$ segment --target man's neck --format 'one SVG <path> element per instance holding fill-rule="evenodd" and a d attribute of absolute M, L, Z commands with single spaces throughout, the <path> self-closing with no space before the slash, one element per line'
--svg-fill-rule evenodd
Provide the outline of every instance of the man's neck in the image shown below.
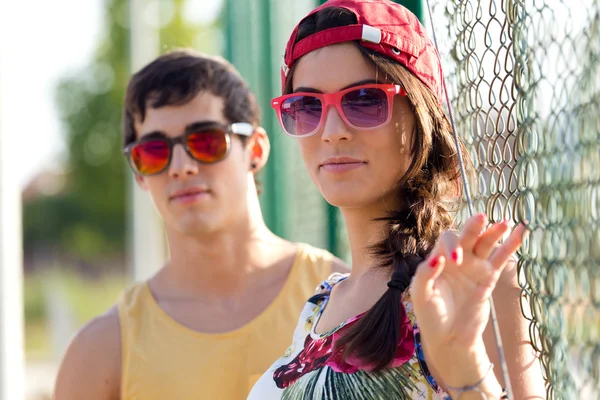
<path fill-rule="evenodd" d="M 271 304 L 282 288 L 288 278 L 296 252 L 296 246 L 274 235 L 264 225 L 248 234 L 242 235 L 235 231 L 215 233 L 202 240 L 189 237 L 184 240 L 171 241 L 172 258 L 162 270 L 148 282 L 150 290 L 161 308 L 176 321 L 199 332 L 226 332 L 239 328 L 255 318 Z M 224 314 L 230 318 L 221 319 Z"/>
<path fill-rule="evenodd" d="M 245 291 L 257 280 L 262 280 L 267 269 L 290 255 L 293 251 L 292 244 L 274 235 L 264 223 L 257 195 L 249 192 L 246 215 L 234 218 L 220 230 L 200 236 L 185 235 L 179 232 L 166 228 L 169 241 L 170 260 L 153 280 L 155 284 L 160 282 L 160 286 L 169 292 L 191 297 L 198 296 L 235 296 Z"/>
<path fill-rule="evenodd" d="M 199 235 L 186 235 L 179 231 L 166 227 L 169 246 L 170 259 L 157 275 L 150 280 L 156 290 L 159 286 L 162 292 L 190 298 L 236 297 L 259 286 L 275 276 L 271 272 L 271 267 L 281 266 L 295 251 L 295 246 L 272 233 L 265 225 L 253 177 L 249 175 L 247 200 L 243 211 L 234 216 L 219 230 Z"/>

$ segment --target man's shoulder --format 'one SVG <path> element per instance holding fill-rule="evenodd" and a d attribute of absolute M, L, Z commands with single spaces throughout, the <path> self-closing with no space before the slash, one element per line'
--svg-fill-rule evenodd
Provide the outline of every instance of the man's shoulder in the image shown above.
<path fill-rule="evenodd" d="M 88 322 L 80 329 L 72 340 L 69 346 L 69 350 L 82 351 L 87 356 L 100 359 L 105 358 L 111 358 L 113 353 L 120 353 L 121 331 L 118 309 L 116 304 L 103 314 L 94 318 Z"/>
<path fill-rule="evenodd" d="M 120 387 L 121 349 L 121 339 L 119 318 L 117 306 L 113 306 L 105 313 L 91 320 L 80 329 L 71 341 L 64 356 L 57 376 L 55 392 L 56 399 L 69 398 L 91 392 L 102 393 L 110 396 L 117 395 Z M 97 398 L 108 398 L 106 397 L 93 397 Z"/>
<path fill-rule="evenodd" d="M 116 333 L 120 335 L 120 330 L 119 315 L 117 305 L 114 305 L 103 314 L 92 319 L 83 327 L 79 333 L 83 337 L 91 337 L 98 338 L 98 336 L 103 337 L 111 337 Z"/>
<path fill-rule="evenodd" d="M 297 245 L 302 251 L 306 258 L 312 259 L 314 261 L 318 261 L 326 263 L 330 266 L 330 273 L 346 273 L 350 272 L 350 269 L 344 261 L 337 257 L 327 250 L 304 243 L 298 243 Z"/>
<path fill-rule="evenodd" d="M 336 273 L 345 274 L 350 273 L 350 268 L 345 262 L 338 258 L 334 256 L 331 263 L 331 271 L 332 273 Z"/>

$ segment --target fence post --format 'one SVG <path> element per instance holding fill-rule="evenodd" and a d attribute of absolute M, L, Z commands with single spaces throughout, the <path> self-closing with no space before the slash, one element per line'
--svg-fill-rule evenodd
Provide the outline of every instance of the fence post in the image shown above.
<path fill-rule="evenodd" d="M 14 61 L 9 64 L 8 46 L 10 34 L 9 29 L 11 25 L 5 19 L 10 18 L 9 6 L 10 2 L 0 0 L 0 296 L 0 400 L 23 399 L 25 392 L 24 322 L 23 313 L 23 282 L 21 202 L 20 187 L 15 172 L 15 156 L 24 154 L 19 150 L 19 136 L 22 132 L 8 131 L 7 127 L 19 126 L 19 121 L 13 121 L 18 114 L 13 112 L 15 105 L 7 87 L 17 91 L 19 79 L 14 78 L 19 76 L 18 63 Z"/>
<path fill-rule="evenodd" d="M 130 239 L 134 280 L 143 280 L 148 278 L 161 268 L 166 258 L 166 243 L 162 223 L 148 195 L 141 190 L 133 179 L 131 179 L 128 203 L 130 208 Z M 157 0 L 129 0 L 130 37 L 130 49 L 131 71 L 136 72 L 159 55 L 160 47 L 159 33 L 146 18 L 154 18 L 159 19 L 159 5 Z"/>
<path fill-rule="evenodd" d="M 233 0 L 226 0 L 224 12 L 225 28 L 225 56 L 240 72 L 249 85 L 256 97 L 261 110 L 262 124 L 268 134 L 271 144 L 271 151 L 268 163 L 258 177 L 262 187 L 261 206 L 266 225 L 277 235 L 286 237 L 288 233 L 287 229 L 285 183 L 285 173 L 278 168 L 283 151 L 280 147 L 279 132 L 275 132 L 276 127 L 273 121 L 270 100 L 274 93 L 273 80 L 274 69 L 271 54 L 271 0 L 250 0 L 246 2 L 240 2 Z"/>

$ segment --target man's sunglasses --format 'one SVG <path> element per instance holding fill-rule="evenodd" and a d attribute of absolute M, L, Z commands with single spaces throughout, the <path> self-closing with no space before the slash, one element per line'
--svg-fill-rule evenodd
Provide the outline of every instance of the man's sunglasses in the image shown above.
<path fill-rule="evenodd" d="M 346 124 L 353 128 L 362 129 L 373 129 L 385 125 L 391 120 L 394 96 L 398 94 L 405 96 L 406 92 L 400 85 L 388 84 L 367 84 L 349 88 L 338 92 L 328 94 L 307 92 L 299 92 L 281 96 L 273 99 L 271 104 L 277 114 L 280 123 L 285 133 L 291 136 L 298 137 L 310 136 L 319 130 L 325 122 L 327 109 L 333 105 Z"/>
<path fill-rule="evenodd" d="M 200 163 L 209 164 L 218 162 L 227 157 L 231 147 L 230 133 L 247 137 L 253 136 L 254 128 L 252 124 L 244 122 L 234 123 L 226 126 L 215 122 L 204 122 L 192 125 L 184 135 L 172 138 L 150 134 L 135 142 L 128 144 L 124 149 L 124 153 L 135 173 L 145 176 L 155 175 L 165 171 L 168 167 L 172 158 L 173 149 L 176 144 L 181 144 L 189 156 Z"/>

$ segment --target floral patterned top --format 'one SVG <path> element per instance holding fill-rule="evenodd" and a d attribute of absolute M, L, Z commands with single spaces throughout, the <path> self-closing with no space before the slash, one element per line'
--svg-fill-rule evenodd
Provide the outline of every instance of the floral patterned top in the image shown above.
<path fill-rule="evenodd" d="M 343 362 L 341 358 L 341 352 L 333 352 L 335 342 L 348 327 L 360 319 L 362 315 L 355 316 L 326 333 L 321 334 L 315 333 L 315 327 L 327 304 L 332 287 L 348 276 L 334 273 L 330 278 L 320 284 L 315 295 L 308 300 L 301 313 L 294 335 L 292 344 L 287 350 L 255 384 L 247 400 L 332 400 L 353 399 L 357 400 L 398 399 L 446 400 L 451 398 L 438 385 L 430 373 L 425 363 L 420 340 L 419 330 L 415 320 L 408 289 L 402 294 L 402 303 L 405 311 L 397 350 L 391 366 L 379 372 L 371 372 L 369 366 L 361 364 L 359 360 L 350 358 Z"/>

